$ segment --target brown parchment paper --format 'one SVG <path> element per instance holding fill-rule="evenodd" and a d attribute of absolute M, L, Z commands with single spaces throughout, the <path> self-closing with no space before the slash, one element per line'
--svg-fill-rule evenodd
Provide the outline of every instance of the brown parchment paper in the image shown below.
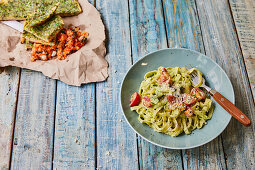
<path fill-rule="evenodd" d="M 79 2 L 82 8 L 83 12 L 77 16 L 63 18 L 66 26 L 70 24 L 80 27 L 82 31 L 85 31 L 89 33 L 87 44 L 78 51 L 70 55 L 64 60 L 60 60 L 56 59 L 45 61 L 38 60 L 34 62 L 30 61 L 31 54 L 31 50 L 27 51 L 25 45 L 20 43 L 21 33 L 8 26 L 7 26 L 0 22 L 0 67 L 11 66 L 15 66 L 29 69 L 42 72 L 45 75 L 53 79 L 57 79 L 66 83 L 70 85 L 80 86 L 82 84 L 86 83 L 104 81 L 108 76 L 108 64 L 106 60 L 105 61 L 106 50 L 104 42 L 105 40 L 105 28 L 102 21 L 99 13 L 94 6 L 90 4 L 87 0 L 80 0 Z"/>

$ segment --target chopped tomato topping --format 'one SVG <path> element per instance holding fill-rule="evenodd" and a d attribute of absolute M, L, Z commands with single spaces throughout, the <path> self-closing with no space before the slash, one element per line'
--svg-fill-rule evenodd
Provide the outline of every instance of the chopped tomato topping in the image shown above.
<path fill-rule="evenodd" d="M 166 96 L 169 103 L 171 104 L 175 104 L 177 102 L 177 98 L 175 96 L 171 95 L 168 95 Z"/>
<path fill-rule="evenodd" d="M 195 96 L 198 100 L 199 101 L 205 99 L 205 93 L 199 88 L 194 88 L 192 89 L 190 94 L 193 96 Z"/>
<path fill-rule="evenodd" d="M 143 95 L 142 101 L 145 106 L 148 107 L 152 106 L 152 104 L 150 100 L 149 96 Z"/>
<path fill-rule="evenodd" d="M 52 55 L 54 51 L 56 48 L 56 46 L 46 46 L 39 44 L 34 44 L 32 51 L 32 56 L 31 61 L 35 61 L 39 59 L 42 60 L 47 61 L 45 60 L 51 59 L 53 55 Z"/>
<path fill-rule="evenodd" d="M 53 46 L 47 45 L 37 44 L 35 43 L 32 50 L 32 56 L 31 61 L 35 61 L 39 59 L 44 61 L 54 58 L 52 57 L 56 57 L 60 60 L 62 60 L 66 58 L 69 54 L 73 53 L 78 50 L 83 46 L 85 45 L 88 36 L 88 32 L 81 32 L 78 27 L 71 26 L 67 29 L 64 29 L 60 31 L 56 38 L 57 39 L 56 43 L 57 44 Z"/>
<path fill-rule="evenodd" d="M 196 102 L 196 98 L 193 96 L 189 94 L 185 93 L 182 95 L 182 98 L 185 105 L 190 105 L 195 103 Z"/>
<path fill-rule="evenodd" d="M 136 92 L 132 94 L 130 101 L 130 106 L 133 107 L 131 106 L 135 106 L 139 105 L 139 104 L 141 100 L 140 95 Z"/>
<path fill-rule="evenodd" d="M 183 103 L 181 99 L 172 95 L 168 95 L 166 96 L 168 101 L 171 105 L 176 104 L 177 104 L 178 108 L 182 111 L 184 111 L 186 109 L 186 105 Z"/>
<path fill-rule="evenodd" d="M 187 107 L 184 113 L 187 117 L 188 117 L 192 116 L 194 112 L 192 108 L 188 106 Z"/>
<path fill-rule="evenodd" d="M 166 69 L 163 67 L 160 72 L 161 75 L 158 81 L 160 85 L 165 84 L 163 83 L 167 83 L 171 84 L 172 82 L 171 78 Z"/>

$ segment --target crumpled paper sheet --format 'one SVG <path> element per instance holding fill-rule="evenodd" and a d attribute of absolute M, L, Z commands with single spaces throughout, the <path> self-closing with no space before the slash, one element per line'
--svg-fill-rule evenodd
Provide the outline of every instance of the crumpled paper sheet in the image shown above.
<path fill-rule="evenodd" d="M 80 0 L 79 2 L 84 12 L 76 16 L 63 18 L 66 26 L 70 24 L 80 27 L 82 31 L 85 31 L 89 33 L 87 44 L 78 51 L 70 55 L 64 60 L 60 60 L 56 59 L 45 61 L 38 60 L 34 62 L 30 61 L 31 54 L 31 50 L 27 51 L 25 45 L 20 43 L 21 33 L 1 23 L 0 24 L 0 67 L 11 66 L 15 66 L 29 69 L 42 72 L 45 75 L 53 79 L 57 79 L 66 83 L 70 85 L 80 86 L 82 84 L 86 83 L 104 81 L 108 76 L 108 64 L 106 60 L 105 61 L 106 50 L 104 42 L 105 40 L 105 28 L 101 19 L 100 14 L 93 5 L 92 5 L 86 0 Z"/>

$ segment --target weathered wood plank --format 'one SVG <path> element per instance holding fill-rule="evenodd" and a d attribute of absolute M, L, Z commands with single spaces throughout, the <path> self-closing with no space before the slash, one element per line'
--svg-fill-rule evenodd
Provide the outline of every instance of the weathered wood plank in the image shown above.
<path fill-rule="evenodd" d="M 196 6 L 194 0 L 189 1 L 183 0 L 166 1 L 168 0 L 164 1 L 163 2 L 165 12 L 166 28 L 170 47 L 183 47 L 198 51 L 204 54 L 204 48 L 201 33 L 198 17 Z M 221 140 L 221 138 L 218 138 L 207 144 L 198 148 L 185 150 L 182 151 L 184 169 L 225 169 L 225 164 L 224 155 Z"/>
<path fill-rule="evenodd" d="M 129 3 L 130 11 L 129 9 L 130 15 L 130 26 L 131 30 L 132 50 L 132 54 L 133 64 L 145 55 L 158 49 L 167 48 L 167 43 L 165 27 L 164 22 L 163 10 L 161 0 L 150 0 L 146 1 L 138 0 L 130 0 Z"/>
<path fill-rule="evenodd" d="M 205 170 L 209 169 L 213 169 L 217 170 L 222 169 L 226 169 L 226 165 L 224 155 L 222 144 L 222 140 L 221 137 L 217 137 L 217 138 L 205 145 L 194 149 L 183 150 L 183 155 L 184 169 L 205 169 Z"/>
<path fill-rule="evenodd" d="M 95 156 L 95 137 L 96 133 L 95 128 L 95 83 L 84 85 L 78 87 L 70 86 L 59 81 L 57 84 L 56 108 L 55 125 L 54 148 L 53 165 L 53 169 L 95 169 L 95 163 L 96 165 Z M 95 4 L 94 0 L 90 0 L 90 4 Z"/>
<path fill-rule="evenodd" d="M 229 0 L 230 5 L 231 7 L 232 13 L 235 23 L 236 28 L 242 51 L 249 78 L 251 85 L 253 88 L 253 95 L 255 99 L 255 93 L 254 89 L 255 85 L 255 37 L 255 1 L 253 0 Z"/>
<path fill-rule="evenodd" d="M 245 67 L 240 49 L 231 14 L 227 0 L 217 0 L 213 1 L 207 0 L 202 1 L 196 0 L 197 4 L 201 28 L 203 33 L 203 37 L 206 54 L 214 60 L 225 70 L 233 85 L 236 98 L 236 106 L 246 114 L 254 123 L 255 119 L 254 112 L 255 108 L 251 90 L 245 69 Z M 254 139 L 254 124 L 249 127 L 244 127 L 237 121 L 233 119 L 228 126 L 222 135 L 223 139 L 223 143 L 227 166 L 228 169 L 254 169 L 255 162 L 254 155 L 255 146 Z"/>
<path fill-rule="evenodd" d="M 204 49 L 201 34 L 200 27 L 198 19 L 196 7 L 194 1 L 194 0 L 189 1 L 185 0 L 174 0 L 172 1 L 162 0 L 165 13 L 166 28 L 167 32 L 167 36 L 169 43 L 169 47 L 172 48 L 179 48 L 181 47 L 190 49 L 198 51 L 204 53 Z"/>
<path fill-rule="evenodd" d="M 45 77 L 45 76 L 40 73 L 23 69 L 21 72 L 20 87 L 18 97 L 18 103 L 17 107 L 15 129 L 14 134 L 13 149 L 11 167 L 13 169 L 51 169 L 52 162 L 53 132 L 55 100 L 56 81 Z"/>
<path fill-rule="evenodd" d="M 17 94 L 19 81 L 20 70 L 18 68 L 12 67 L 8 67 L 4 68 L 0 68 L 0 151 L 1 149 L 0 156 L 0 169 L 9 169 L 9 164 L 11 153 L 12 140 L 15 114 Z"/>
<path fill-rule="evenodd" d="M 132 49 L 132 54 L 133 62 L 135 62 L 146 54 L 161 48 L 167 48 L 167 42 L 164 21 L 163 11 L 162 7 L 161 0 L 150 0 L 146 1 L 136 0 L 129 1 L 130 10 L 130 25 L 131 29 Z M 168 168 L 177 169 L 182 169 L 182 163 L 181 152 L 176 150 L 170 150 L 159 147 L 148 142 L 140 137 L 138 137 L 139 158 L 140 162 L 140 169 L 164 169 Z"/>
<path fill-rule="evenodd" d="M 106 43 L 108 47 L 107 51 L 108 53 L 106 57 L 110 64 L 109 73 L 110 75 L 107 81 L 102 83 L 97 83 L 96 90 L 96 105 L 97 127 L 97 167 L 100 169 L 130 169 L 134 170 L 138 168 L 137 150 L 136 135 L 124 120 L 124 117 L 120 108 L 120 100 L 119 95 L 121 82 L 127 70 L 131 65 L 131 57 L 130 34 L 129 25 L 128 2 L 127 0 L 118 1 L 114 0 L 96 0 L 96 6 L 102 15 L 103 20 L 106 27 L 106 33 L 108 42 Z"/>
<path fill-rule="evenodd" d="M 95 169 L 95 116 L 95 84 L 90 84 L 79 87 L 70 86 L 59 81 L 57 84 L 56 113 L 55 124 L 54 151 L 53 169 Z"/>

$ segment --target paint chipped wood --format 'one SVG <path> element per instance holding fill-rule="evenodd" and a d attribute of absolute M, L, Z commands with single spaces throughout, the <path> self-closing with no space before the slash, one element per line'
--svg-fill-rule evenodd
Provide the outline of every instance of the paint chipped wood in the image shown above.
<path fill-rule="evenodd" d="M 9 162 L 11 154 L 11 149 L 13 132 L 16 104 L 17 93 L 18 89 L 20 70 L 16 68 L 12 67 L 7 67 L 5 68 L 0 68 L 0 151 L 1 149 L 0 156 L 0 169 L 9 169 Z"/>
<path fill-rule="evenodd" d="M 57 87 L 56 110 L 55 127 L 54 152 L 53 169 L 95 169 L 95 120 L 94 116 L 95 112 L 95 84 L 84 85 L 81 87 L 70 86 L 65 84 L 61 82 L 57 82 Z"/>
<path fill-rule="evenodd" d="M 55 95 L 56 85 L 56 81 L 48 78 L 38 72 L 31 71 L 24 69 L 21 71 L 20 86 L 18 97 L 18 101 L 15 126 L 13 148 L 11 167 L 11 169 L 51 169 L 52 163 L 53 136 L 54 122 Z"/>
<path fill-rule="evenodd" d="M 97 131 L 97 167 L 101 169 L 130 169 L 134 170 L 138 168 L 137 147 L 136 136 L 134 132 L 125 121 L 119 121 L 124 119 L 124 117 L 120 107 L 120 86 L 126 72 L 131 65 L 131 56 L 130 35 L 129 24 L 128 1 L 107 0 L 107 1 L 96 0 L 96 7 L 102 15 L 103 21 L 107 29 L 106 34 L 108 38 L 107 44 L 108 48 L 107 51 L 108 53 L 106 58 L 109 62 L 110 67 L 109 70 L 109 77 L 106 82 L 101 83 L 97 83 L 96 90 L 96 109 Z"/>
<path fill-rule="evenodd" d="M 243 55 L 245 62 L 246 67 L 251 85 L 252 86 L 254 99 L 255 99 L 255 93 L 254 89 L 255 85 L 255 37 L 255 1 L 253 0 L 231 0 L 229 1 L 237 32 Z"/>

